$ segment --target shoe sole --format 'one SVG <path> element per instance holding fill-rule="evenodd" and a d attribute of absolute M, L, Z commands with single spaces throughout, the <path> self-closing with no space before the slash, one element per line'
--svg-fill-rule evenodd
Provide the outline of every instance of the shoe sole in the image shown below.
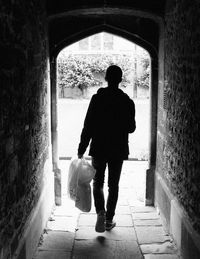
<path fill-rule="evenodd" d="M 109 227 L 105 227 L 106 230 L 109 231 L 115 227 L 116 225 L 116 223 L 113 224 L 113 225 Z"/>

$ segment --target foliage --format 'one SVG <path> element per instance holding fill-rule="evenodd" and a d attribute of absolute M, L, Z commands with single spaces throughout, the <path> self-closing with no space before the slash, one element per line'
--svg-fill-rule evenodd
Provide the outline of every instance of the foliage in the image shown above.
<path fill-rule="evenodd" d="M 103 74 L 105 77 L 106 68 L 107 70 L 108 66 L 115 64 L 116 65 L 120 66 L 123 72 L 122 85 L 123 86 L 125 87 L 127 83 L 131 83 L 130 82 L 128 78 L 132 68 L 132 62 L 131 58 L 127 55 L 123 54 L 101 54 L 103 55 L 98 55 L 95 57 L 94 57 L 92 62 L 90 63 L 93 65 L 92 72 L 99 73 Z"/>
<path fill-rule="evenodd" d="M 128 55 L 98 54 L 95 55 L 70 55 L 65 58 L 60 58 L 58 61 L 58 84 L 61 89 L 61 93 L 67 86 L 71 88 L 78 87 L 82 92 L 90 86 L 99 86 L 102 82 L 96 78 L 95 78 L 94 74 L 100 74 L 104 76 L 108 66 L 114 64 L 118 65 L 122 68 L 123 72 L 122 84 L 124 88 L 129 81 L 128 76 L 132 68 L 131 63 L 132 61 Z"/>
<path fill-rule="evenodd" d="M 132 63 L 136 61 L 130 55 L 124 54 L 84 54 L 73 54 L 75 55 L 60 56 L 58 60 L 58 85 L 60 89 L 61 97 L 64 97 L 64 88 L 79 88 L 83 93 L 88 87 L 99 86 L 102 84 L 101 78 L 104 78 L 107 67 L 113 64 L 119 65 L 122 69 L 123 75 L 121 86 L 125 87 L 132 82 L 130 82 L 130 78 L 131 72 L 133 76 L 134 63 Z M 150 68 L 149 59 L 147 52 L 143 52 L 138 58 L 142 71 L 139 76 L 136 80 L 136 87 L 148 89 L 149 87 Z"/>
<path fill-rule="evenodd" d="M 87 60 L 80 56 L 79 57 L 70 55 L 67 59 L 68 60 L 60 60 L 58 63 L 58 84 L 61 89 L 68 87 L 72 88 L 77 87 L 82 91 L 88 87 L 94 85 L 95 81 L 94 77 L 91 70 L 89 62 L 87 62 Z"/>
<path fill-rule="evenodd" d="M 142 74 L 137 78 L 136 82 L 137 86 L 143 88 L 148 89 L 149 87 L 150 71 L 150 67 L 149 56 L 148 58 L 147 54 L 143 54 L 143 56 L 142 56 L 140 61 L 142 68 Z"/>

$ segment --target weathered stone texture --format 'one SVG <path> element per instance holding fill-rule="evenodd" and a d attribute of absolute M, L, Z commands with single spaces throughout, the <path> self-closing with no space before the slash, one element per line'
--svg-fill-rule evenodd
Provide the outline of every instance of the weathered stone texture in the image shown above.
<path fill-rule="evenodd" d="M 15 1 L 6 0 L 1 1 L 0 14 L 0 68 L 0 83 L 1 87 L 0 98 L 0 197 L 0 249 L 2 258 L 9 258 L 16 248 L 25 223 L 40 195 L 43 183 L 43 169 L 44 163 L 48 155 L 47 149 L 48 145 L 47 104 L 47 49 L 45 12 L 44 11 L 43 1 L 21 1 Z"/>
<path fill-rule="evenodd" d="M 161 159 L 159 163 L 162 167 L 163 176 L 172 192 L 178 199 L 188 213 L 191 221 L 195 229 L 200 233 L 200 203 L 199 205 L 200 195 L 199 187 L 200 181 L 200 109 L 200 46 L 200 1 L 192 1 L 182 0 L 180 1 L 168 1 L 172 3 L 168 6 L 165 20 L 166 24 L 165 35 L 165 84 L 164 88 L 165 96 L 165 107 L 166 121 L 165 119 L 166 134 L 162 136 L 163 140 L 163 145 L 160 151 L 163 152 L 163 162 Z"/>

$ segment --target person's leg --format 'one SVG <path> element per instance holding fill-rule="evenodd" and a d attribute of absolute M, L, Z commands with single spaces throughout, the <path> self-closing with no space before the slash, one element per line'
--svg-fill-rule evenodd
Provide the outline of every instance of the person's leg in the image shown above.
<path fill-rule="evenodd" d="M 123 163 L 123 160 L 121 159 L 112 159 L 108 161 L 108 194 L 107 205 L 106 220 L 111 222 L 115 214 L 115 211 L 118 198 L 119 184 L 120 177 Z"/>
<path fill-rule="evenodd" d="M 97 213 L 98 213 L 103 210 L 105 211 L 105 204 L 103 188 L 104 186 L 104 181 L 106 165 L 106 160 L 104 160 L 92 157 L 92 164 L 95 169 L 96 169 L 96 173 L 93 180 L 93 192 L 95 208 Z"/>
<path fill-rule="evenodd" d="M 106 165 L 106 161 L 104 160 L 99 159 L 95 158 L 92 158 L 92 164 L 95 169 L 96 169 L 96 173 L 94 178 L 93 181 L 93 192 L 95 207 L 97 215 L 97 219 L 95 227 L 95 230 L 98 232 L 104 232 L 105 230 L 105 205 L 104 194 L 103 190 L 105 173 Z"/>

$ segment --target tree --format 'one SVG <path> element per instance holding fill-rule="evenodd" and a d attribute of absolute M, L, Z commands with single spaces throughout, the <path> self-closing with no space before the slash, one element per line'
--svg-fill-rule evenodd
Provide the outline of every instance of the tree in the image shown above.
<path fill-rule="evenodd" d="M 98 73 L 101 77 L 105 77 L 106 70 L 109 66 L 113 64 L 118 65 L 122 68 L 123 72 L 123 76 L 121 86 L 125 87 L 131 83 L 130 78 L 130 73 L 134 72 L 133 60 L 132 56 L 125 54 L 95 54 L 91 55 L 81 54 L 76 55 L 69 55 L 64 57 L 60 57 L 58 61 L 58 85 L 61 90 L 61 97 L 64 97 L 64 89 L 68 87 L 69 88 L 79 88 L 83 95 L 85 90 L 89 87 L 98 86 L 102 84 L 102 80 L 98 79 L 99 78 L 94 75 Z M 148 56 L 141 57 L 141 63 L 144 69 L 144 72 L 141 77 L 137 79 L 137 85 L 141 87 L 147 87 L 149 79 L 149 63 Z"/>
<path fill-rule="evenodd" d="M 70 55 L 64 60 L 59 60 L 58 65 L 58 85 L 61 89 L 61 91 L 65 91 L 63 89 L 68 87 L 71 88 L 75 88 L 75 87 L 79 88 L 82 92 L 83 93 L 85 89 L 86 89 L 91 85 L 93 85 L 95 80 L 90 67 L 89 63 L 83 57 L 79 56 Z"/>
<path fill-rule="evenodd" d="M 142 72 L 139 78 L 137 78 L 137 83 L 138 87 L 144 88 L 145 89 L 149 89 L 150 71 L 150 62 L 149 57 L 147 53 L 148 52 L 144 52 L 143 56 L 142 56 L 140 61 L 142 68 Z"/>
<path fill-rule="evenodd" d="M 69 87 L 68 86 L 67 81 L 66 71 L 67 67 L 67 64 L 63 62 L 61 63 L 62 62 L 58 62 L 58 86 L 61 90 L 60 91 L 60 97 L 62 98 L 66 97 L 64 96 L 65 88 Z"/>

